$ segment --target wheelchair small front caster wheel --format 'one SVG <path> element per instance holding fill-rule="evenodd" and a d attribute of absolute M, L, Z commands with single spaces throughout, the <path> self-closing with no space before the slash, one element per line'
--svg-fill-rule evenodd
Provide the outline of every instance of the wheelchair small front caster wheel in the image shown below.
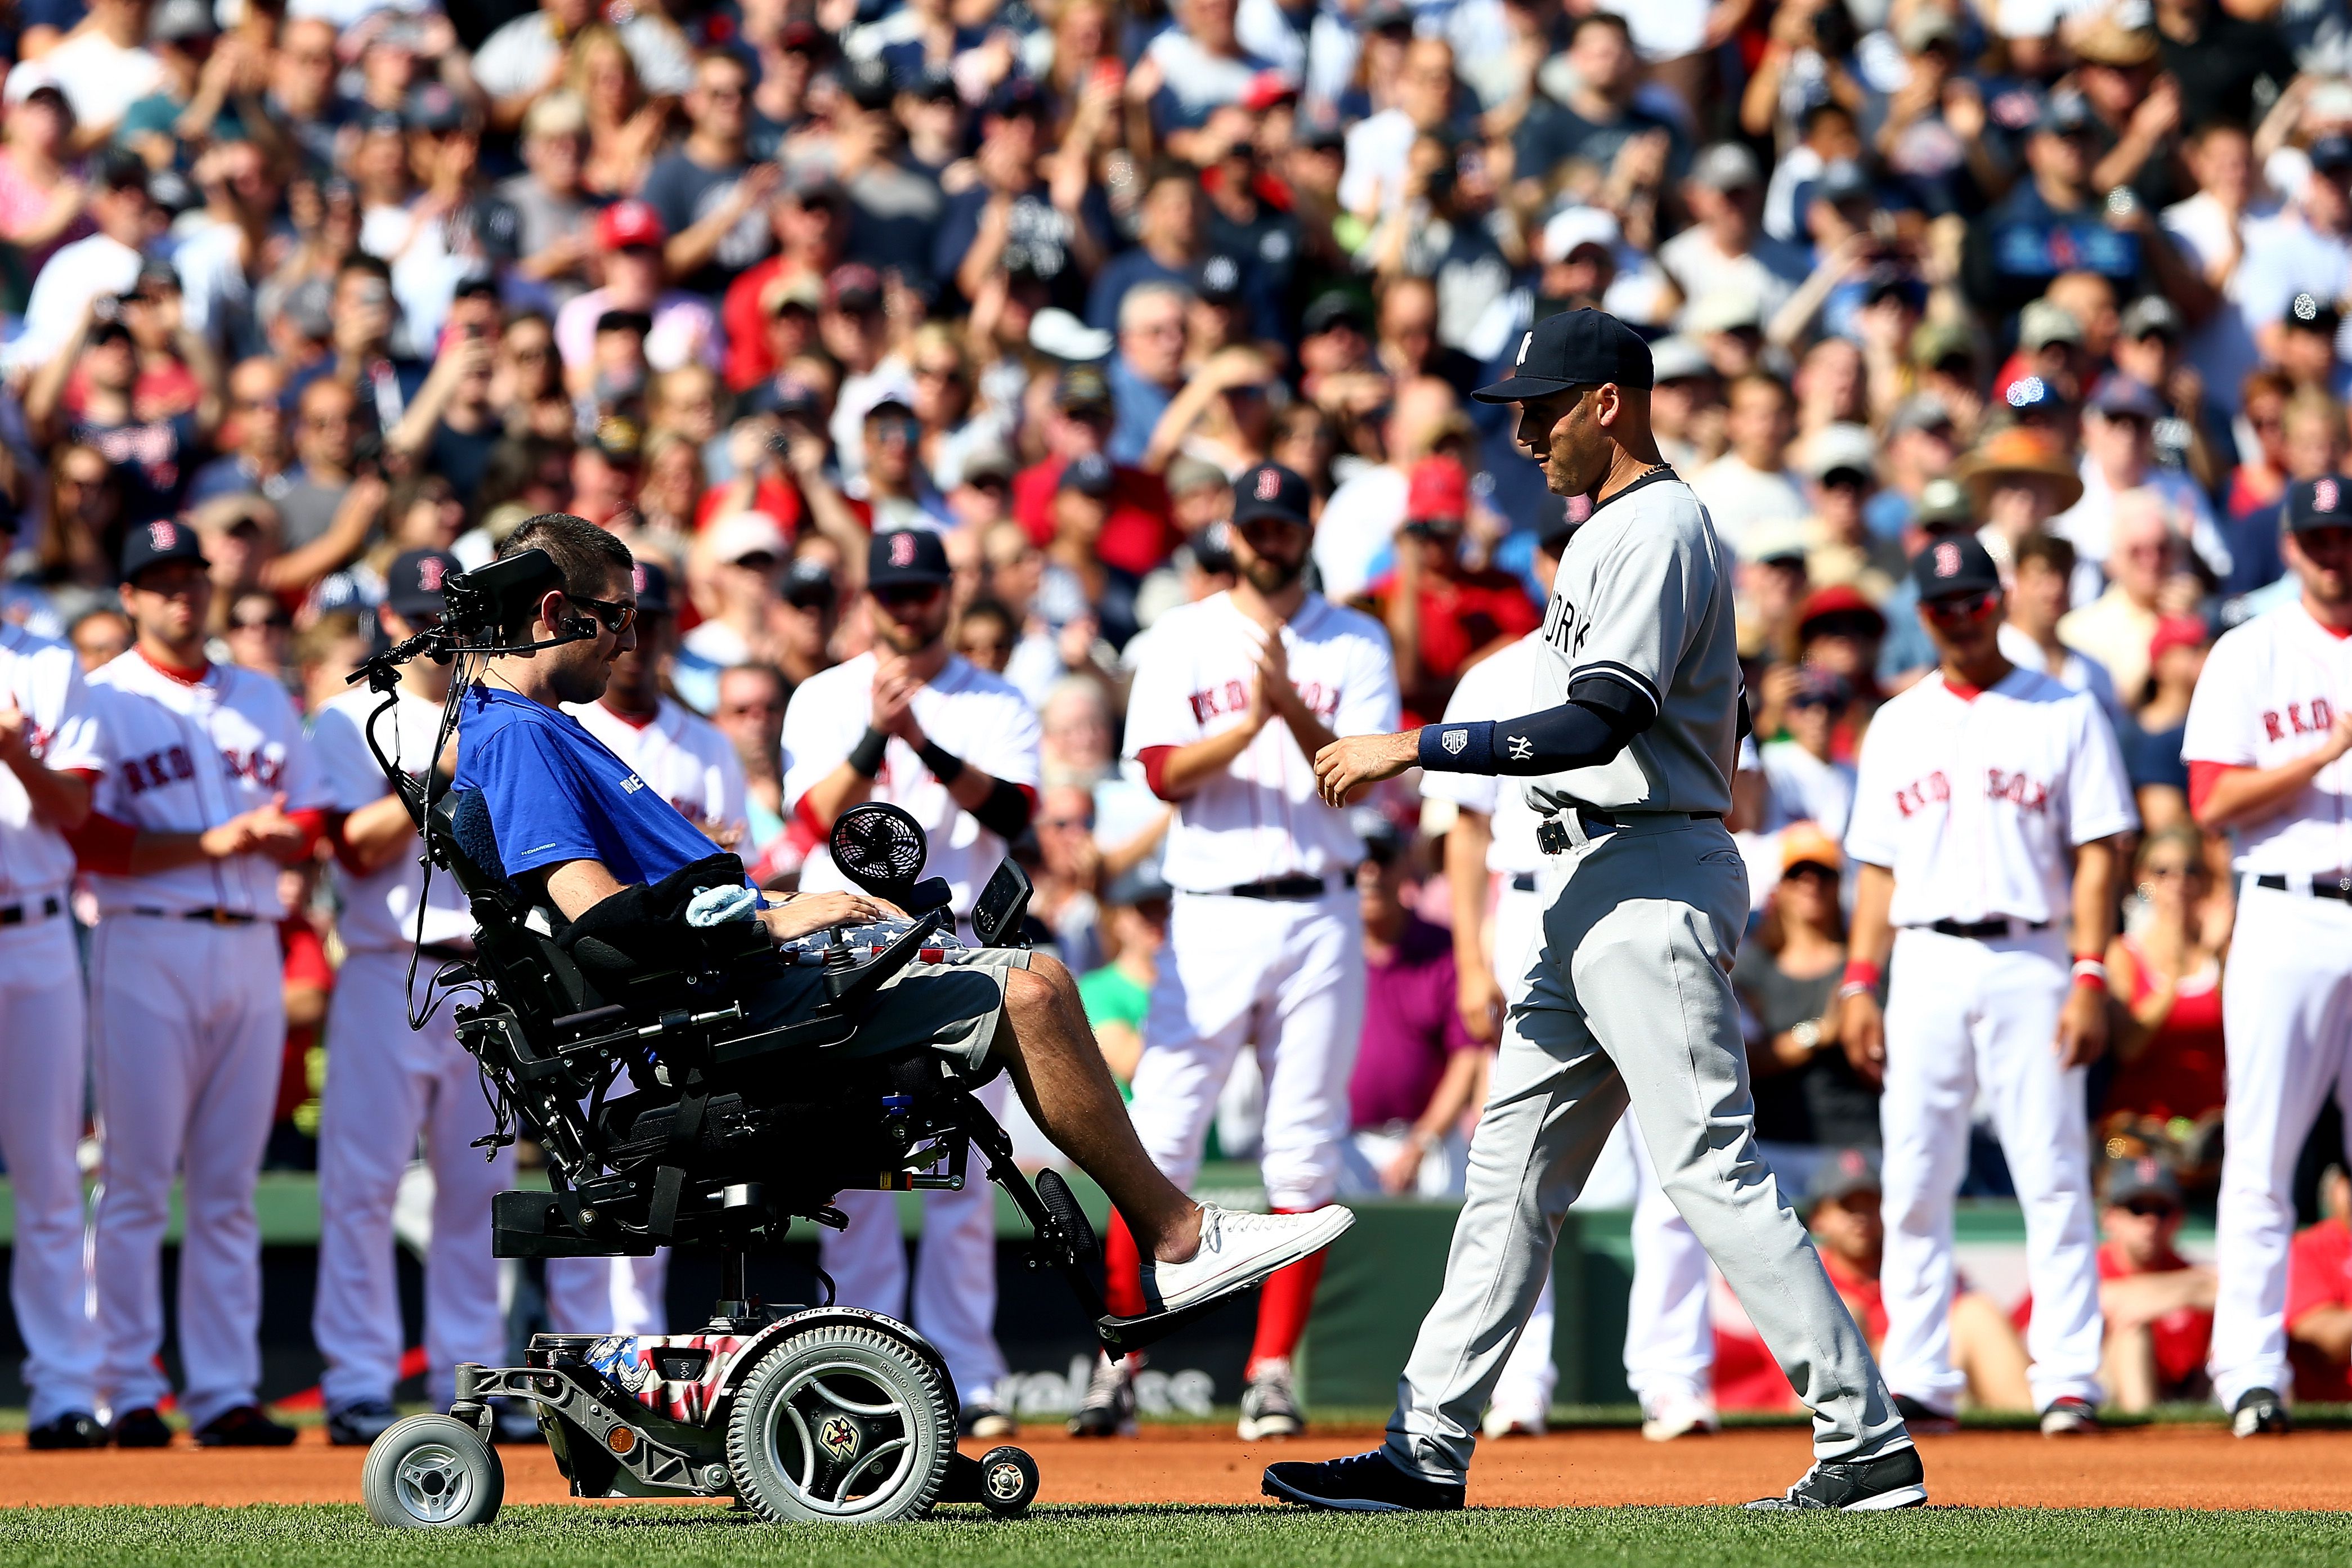
<path fill-rule="evenodd" d="M 397 1529 L 439 1529 L 486 1525 L 494 1521 L 503 1501 L 503 1464 L 471 1426 L 446 1415 L 423 1414 L 397 1422 L 372 1444 L 363 1465 L 362 1492 L 369 1514 L 379 1525 Z"/>
<path fill-rule="evenodd" d="M 1025 1513 L 1039 1491 L 1040 1479 L 1036 1464 L 1030 1455 L 1018 1447 L 1003 1446 L 991 1449 L 980 1458 L 982 1502 L 990 1512 L 1001 1518 L 1016 1518 Z"/>

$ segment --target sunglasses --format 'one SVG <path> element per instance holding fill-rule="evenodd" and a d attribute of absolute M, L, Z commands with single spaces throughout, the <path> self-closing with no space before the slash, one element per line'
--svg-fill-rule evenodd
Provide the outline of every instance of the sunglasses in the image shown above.
<path fill-rule="evenodd" d="M 2176 1205 L 2168 1199 L 2153 1195 L 2134 1196 L 2128 1203 L 2116 1205 L 2139 1217 L 2159 1218 L 2168 1216 L 2176 1212 Z"/>
<path fill-rule="evenodd" d="M 1975 594 L 1948 596 L 1922 602 L 1922 607 L 1930 617 L 1940 622 L 1955 622 L 1977 619 L 1990 611 L 2000 597 L 1997 591 L 1986 590 Z"/>
<path fill-rule="evenodd" d="M 925 604 L 934 601 L 944 592 L 944 584 L 900 584 L 872 587 L 870 591 L 875 599 L 885 605 L 901 607 Z"/>
<path fill-rule="evenodd" d="M 590 610 L 597 621 L 611 634 L 617 637 L 626 632 L 637 620 L 639 612 L 637 605 L 595 599 L 566 592 L 565 597 L 573 603 Z"/>
<path fill-rule="evenodd" d="M 291 618 L 282 614 L 273 614 L 259 617 L 241 616 L 231 621 L 231 629 L 238 631 L 269 630 L 283 631 L 291 629 Z"/>

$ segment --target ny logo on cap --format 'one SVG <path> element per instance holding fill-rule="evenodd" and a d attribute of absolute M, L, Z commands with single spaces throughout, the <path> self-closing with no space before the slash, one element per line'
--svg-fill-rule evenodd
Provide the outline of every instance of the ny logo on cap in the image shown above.
<path fill-rule="evenodd" d="M 2313 508 L 2315 511 L 2331 513 L 2338 510 L 2340 490 L 2336 480 L 2331 477 L 2319 479 L 2315 485 L 2313 500 Z"/>
<path fill-rule="evenodd" d="M 426 556 L 418 563 L 419 587 L 422 591 L 430 593 L 442 591 L 445 571 L 443 563 L 438 557 Z"/>
<path fill-rule="evenodd" d="M 911 566 L 915 563 L 916 544 L 911 532 L 902 531 L 892 537 L 890 544 L 889 560 L 892 566 L 901 568 Z"/>
<path fill-rule="evenodd" d="M 151 523 L 149 530 L 151 547 L 158 552 L 172 551 L 176 546 L 176 530 L 174 524 L 168 521 L 160 521 Z"/>
<path fill-rule="evenodd" d="M 1533 333 L 1531 330 L 1525 334 L 1515 363 L 1515 368 L 1523 365 L 1532 347 Z"/>
<path fill-rule="evenodd" d="M 1273 501 L 1279 496 L 1281 486 L 1281 475 L 1278 469 L 1269 466 L 1261 468 L 1257 474 L 1255 488 L 1255 498 L 1261 501 Z"/>
<path fill-rule="evenodd" d="M 1936 545 L 1934 570 L 1937 577 L 1946 578 L 1957 575 L 1961 566 L 1961 553 L 1957 544 L 1949 541 Z"/>

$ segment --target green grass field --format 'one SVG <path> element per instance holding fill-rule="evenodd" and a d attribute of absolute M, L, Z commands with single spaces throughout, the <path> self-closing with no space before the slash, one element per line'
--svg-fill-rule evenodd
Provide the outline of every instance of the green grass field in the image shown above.
<path fill-rule="evenodd" d="M 385 1568 L 412 1564 L 481 1565 L 485 1568 L 752 1568 L 768 1563 L 845 1568 L 1384 1568 L 1420 1563 L 1502 1568 L 1611 1563 L 1652 1568 L 1850 1568 L 1858 1563 L 2052 1564 L 2059 1568 L 2209 1568 L 2221 1562 L 2339 1568 L 2352 1557 L 2352 1516 L 2111 1510 L 1918 1510 L 1890 1516 L 1751 1516 L 1719 1509 L 1475 1511 L 1446 1517 L 1359 1519 L 1213 1508 L 1053 1509 L 1005 1524 L 961 1509 L 922 1524 L 866 1530 L 771 1527 L 713 1510 L 653 1506 L 624 1509 L 517 1508 L 487 1531 L 404 1534 L 376 1529 L 357 1507 L 29 1510 L 0 1513 L 0 1563 L 25 1568 L 102 1568 L 182 1564 L 248 1568 Z"/>

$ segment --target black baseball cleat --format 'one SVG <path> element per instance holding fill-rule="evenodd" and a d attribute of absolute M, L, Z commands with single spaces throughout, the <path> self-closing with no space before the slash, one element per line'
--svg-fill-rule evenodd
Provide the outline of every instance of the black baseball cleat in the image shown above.
<path fill-rule="evenodd" d="M 1896 1394 L 1894 1403 L 1911 1435 L 1946 1435 L 1959 1431 L 1959 1424 L 1953 1415 L 1939 1410 L 1910 1395 Z"/>
<path fill-rule="evenodd" d="M 1320 1462 L 1289 1461 L 1269 1466 L 1263 1474 L 1262 1493 L 1276 1500 L 1321 1510 L 1360 1512 L 1459 1510 L 1464 1507 L 1465 1487 L 1433 1482 L 1407 1473 L 1389 1458 L 1384 1448 Z"/>
<path fill-rule="evenodd" d="M 1877 1511 L 1920 1506 L 1927 1500 L 1923 1468 L 1916 1448 L 1907 1445 L 1872 1459 L 1858 1461 L 1819 1461 L 1783 1497 L 1758 1500 L 1745 1505 L 1748 1510 L 1765 1511 L 1815 1510 L 1851 1511 Z"/>
<path fill-rule="evenodd" d="M 118 1447 L 125 1448 L 159 1448 L 170 1446 L 173 1440 L 173 1430 L 152 1406 L 136 1408 L 116 1415 L 111 1429 L 112 1441 Z"/>
<path fill-rule="evenodd" d="M 92 1414 L 80 1411 L 68 1411 L 46 1423 L 27 1429 L 27 1447 L 37 1451 L 85 1450 L 105 1447 L 109 1441 L 109 1433 Z"/>
<path fill-rule="evenodd" d="M 2258 1387 L 2247 1391 L 2237 1402 L 2232 1414 L 2231 1429 L 2234 1436 L 2242 1438 L 2254 1436 L 2284 1435 L 2292 1430 L 2292 1418 L 2281 1396 L 2270 1387 Z"/>
<path fill-rule="evenodd" d="M 396 1407 L 388 1400 L 362 1400 L 342 1406 L 328 1414 L 326 1427 L 330 1443 L 335 1446 L 368 1447 L 401 1418 Z"/>
<path fill-rule="evenodd" d="M 273 1421 L 255 1405 L 236 1405 L 195 1430 L 196 1445 L 207 1447 L 278 1447 L 293 1445 L 298 1436 L 296 1428 Z"/>
<path fill-rule="evenodd" d="M 2090 1401 L 2074 1396 L 2063 1396 L 2053 1401 L 2041 1415 L 2040 1428 L 2044 1436 L 2069 1436 L 2095 1435 L 2102 1430 L 2097 1406 Z"/>

